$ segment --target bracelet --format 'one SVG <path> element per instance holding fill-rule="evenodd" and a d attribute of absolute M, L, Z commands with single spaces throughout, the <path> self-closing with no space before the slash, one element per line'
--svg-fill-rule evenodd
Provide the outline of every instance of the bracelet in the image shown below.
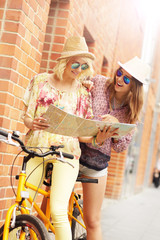
<path fill-rule="evenodd" d="M 92 140 L 92 146 L 97 147 L 101 147 L 104 143 L 105 142 L 99 143 L 97 142 L 96 137 L 98 136 L 94 136 Z"/>

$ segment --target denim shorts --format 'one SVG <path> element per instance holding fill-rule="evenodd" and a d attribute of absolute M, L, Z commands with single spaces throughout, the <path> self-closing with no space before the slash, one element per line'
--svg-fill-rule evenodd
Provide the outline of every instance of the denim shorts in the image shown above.
<path fill-rule="evenodd" d="M 82 174 L 89 177 L 101 177 L 106 176 L 108 172 L 108 168 L 106 168 L 102 170 L 96 171 L 98 170 L 91 169 L 87 167 L 80 164 L 79 166 L 79 170 L 80 174 Z"/>

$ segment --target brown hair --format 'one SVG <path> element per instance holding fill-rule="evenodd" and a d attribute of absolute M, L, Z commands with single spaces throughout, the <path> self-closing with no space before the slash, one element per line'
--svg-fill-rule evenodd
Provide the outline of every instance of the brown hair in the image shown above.
<path fill-rule="evenodd" d="M 126 119 L 128 119 L 128 123 L 135 123 L 140 120 L 140 114 L 143 104 L 143 84 L 133 77 L 132 76 L 131 87 L 130 91 L 128 94 L 126 98 L 125 103 L 127 107 L 126 115 Z M 110 94 L 110 103 L 111 103 L 113 98 L 115 95 L 115 90 L 114 86 L 116 81 L 116 74 L 115 74 L 114 78 L 115 79 L 110 82 L 108 87 Z"/>

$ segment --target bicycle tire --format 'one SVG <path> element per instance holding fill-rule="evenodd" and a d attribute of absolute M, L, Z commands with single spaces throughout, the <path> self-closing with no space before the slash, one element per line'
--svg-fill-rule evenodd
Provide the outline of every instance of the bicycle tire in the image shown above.
<path fill-rule="evenodd" d="M 25 214 L 21 214 L 23 215 L 18 215 L 16 218 L 15 227 L 12 228 L 10 225 L 9 230 L 9 236 L 7 240 L 13 240 L 20 239 L 20 234 L 22 231 L 25 232 L 25 240 L 31 240 L 34 238 L 32 238 L 30 234 L 30 230 L 36 234 L 35 238 L 34 239 L 41 240 L 50 240 L 47 230 L 41 220 L 34 216 Z M 3 239 L 3 235 L 4 225 L 0 228 L 0 240 L 2 240 Z M 16 231 L 13 231 L 14 230 Z"/>
<path fill-rule="evenodd" d="M 72 220 L 72 224 L 71 228 L 72 234 L 72 239 L 75 240 L 87 240 L 87 236 L 86 229 L 85 229 L 77 222 L 73 219 Z M 81 215 L 78 208 L 76 207 L 74 207 L 73 214 L 73 216 L 81 222 L 83 222 Z M 83 208 L 83 200 L 79 200 L 78 202 L 80 207 L 81 207 L 82 210 Z"/>

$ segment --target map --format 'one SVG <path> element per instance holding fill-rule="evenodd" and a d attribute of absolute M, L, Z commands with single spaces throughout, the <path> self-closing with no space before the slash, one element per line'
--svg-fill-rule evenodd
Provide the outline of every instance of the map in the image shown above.
<path fill-rule="evenodd" d="M 82 118 L 75 115 L 70 114 L 58 108 L 51 104 L 47 110 L 45 114 L 43 114 L 43 117 L 47 119 L 50 125 L 51 126 L 46 129 L 46 131 L 56 134 L 69 136 L 76 137 L 81 137 L 94 136 L 96 135 L 98 131 L 98 126 L 102 131 L 105 125 L 106 126 L 111 126 L 112 130 L 116 128 L 118 128 L 117 133 L 118 133 L 118 137 L 121 137 L 127 134 L 133 130 L 136 126 L 135 124 L 117 123 L 108 123 L 103 121 L 91 120 Z M 114 137 L 117 138 L 117 135 Z"/>

